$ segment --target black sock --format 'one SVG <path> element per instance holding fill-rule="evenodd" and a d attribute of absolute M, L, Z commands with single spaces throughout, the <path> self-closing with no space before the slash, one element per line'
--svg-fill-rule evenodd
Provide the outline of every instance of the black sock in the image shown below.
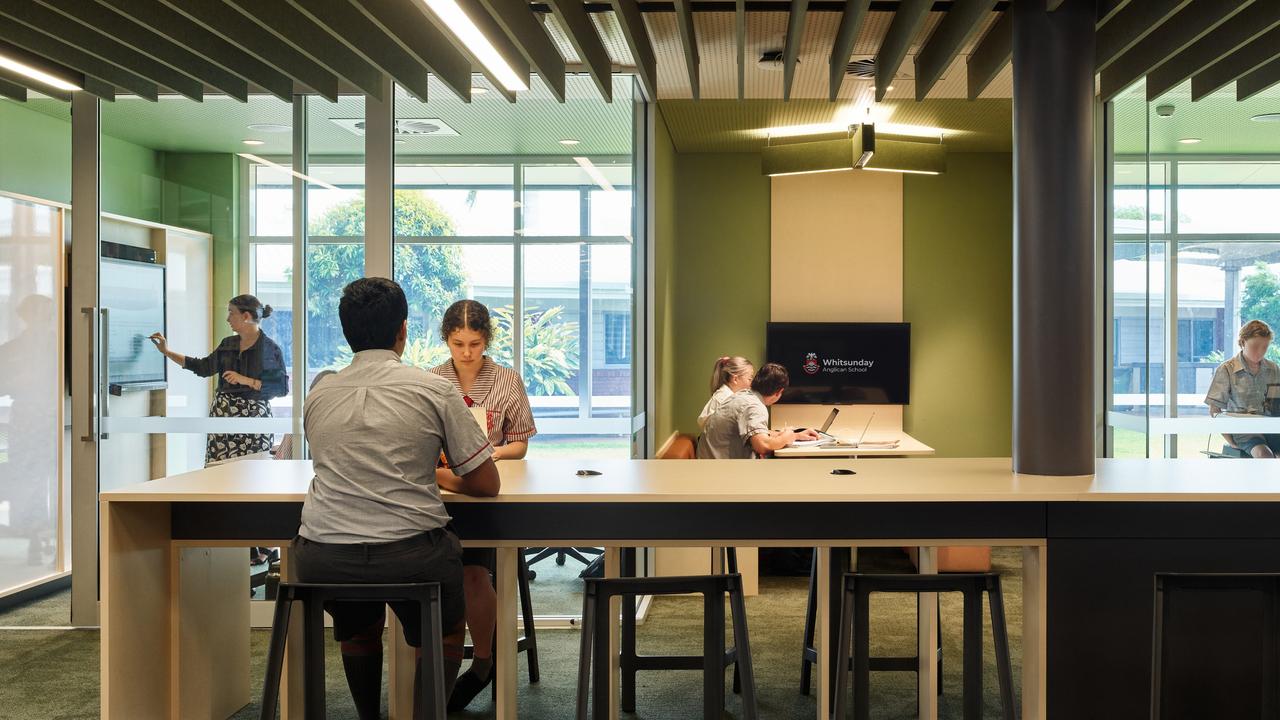
<path fill-rule="evenodd" d="M 491 656 L 486 658 L 474 657 L 468 671 L 469 672 L 482 680 L 487 678 L 493 667 L 493 658 Z"/>
<path fill-rule="evenodd" d="M 371 655 L 342 655 L 343 667 L 358 716 L 362 720 L 380 720 L 382 672 L 382 653 Z"/>
<path fill-rule="evenodd" d="M 443 662 L 444 698 L 446 703 L 452 693 L 461 665 L 461 661 L 446 658 Z M 422 699 L 421 695 L 422 683 L 422 661 L 419 657 L 416 663 L 413 708 L 413 718 L 416 720 L 420 715 Z"/>

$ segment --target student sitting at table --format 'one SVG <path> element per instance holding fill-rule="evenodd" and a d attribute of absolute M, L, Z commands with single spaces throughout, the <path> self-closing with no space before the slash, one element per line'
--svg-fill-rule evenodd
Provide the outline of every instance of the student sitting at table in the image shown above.
<path fill-rule="evenodd" d="M 702 410 L 697 420 L 699 429 L 703 429 L 708 418 L 726 401 L 735 393 L 750 388 L 754 373 L 754 367 L 746 358 L 738 356 L 723 356 L 716 361 L 711 381 L 712 394 Z"/>
<path fill-rule="evenodd" d="M 796 441 L 818 439 L 817 432 L 811 429 L 798 432 L 790 430 L 770 430 L 768 408 L 779 400 L 790 381 L 786 368 L 776 363 L 765 364 L 755 375 L 750 387 L 734 394 L 709 417 L 699 440 L 696 454 L 698 458 L 741 459 L 767 455 Z"/>
<path fill-rule="evenodd" d="M 338 308 L 344 335 L 355 355 L 349 366 L 318 381 L 304 405 L 304 427 L 312 455 L 315 475 L 305 498 L 299 532 L 291 547 L 299 583 L 385 583 L 436 582 L 440 583 L 445 692 L 451 692 L 463 657 L 465 603 L 460 541 L 449 525 L 450 517 L 441 499 L 440 488 L 467 495 L 491 497 L 499 493 L 500 481 L 491 445 L 450 381 L 401 361 L 407 334 L 408 305 L 399 284 L 384 278 L 362 278 L 345 286 Z M 333 616 L 335 637 L 341 644 L 343 666 L 360 720 L 380 718 L 384 603 L 342 602 L 325 609 Z M 405 640 L 421 654 L 422 633 L 420 609 L 413 603 L 391 604 L 404 628 Z M 455 475 L 438 479 L 435 469 L 442 449 Z M 415 682 L 415 706 L 422 702 Z"/>
<path fill-rule="evenodd" d="M 1237 342 L 1240 352 L 1220 365 L 1216 369 L 1205 398 L 1211 417 L 1226 412 L 1261 416 L 1266 414 L 1267 389 L 1270 385 L 1280 383 L 1280 366 L 1265 357 L 1274 333 L 1267 323 L 1253 319 L 1240 328 Z M 1275 458 L 1280 451 L 1280 434 L 1224 434 L 1227 443 L 1254 458 Z"/>
<path fill-rule="evenodd" d="M 440 336 L 449 349 L 450 359 L 429 371 L 449 381 L 469 408 L 482 411 L 488 439 L 494 448 L 493 460 L 524 458 L 528 448 L 528 441 L 537 431 L 527 392 L 520 375 L 512 369 L 498 364 L 486 354 L 493 337 L 493 326 L 488 308 L 474 300 L 461 300 L 452 304 L 442 316 Z M 473 660 L 470 669 L 460 675 L 446 708 L 451 712 L 463 710 L 494 678 L 492 644 L 496 630 L 497 599 L 491 575 L 495 570 L 495 550 L 491 548 L 466 548 L 462 555 L 467 621 L 473 645 Z M 437 469 L 437 477 L 445 483 L 453 472 L 448 468 Z"/>

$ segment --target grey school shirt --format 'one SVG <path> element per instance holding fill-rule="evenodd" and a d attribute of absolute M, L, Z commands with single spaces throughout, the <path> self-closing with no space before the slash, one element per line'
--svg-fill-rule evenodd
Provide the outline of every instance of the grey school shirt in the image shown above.
<path fill-rule="evenodd" d="M 1221 411 L 1265 415 L 1265 402 L 1268 385 L 1280 383 L 1280 366 L 1268 359 L 1262 359 L 1259 370 L 1256 374 L 1250 372 L 1241 352 L 1224 362 L 1216 369 L 1205 397 L 1205 403 Z"/>
<path fill-rule="evenodd" d="M 434 477 L 442 450 L 455 474 L 470 473 L 492 455 L 493 449 L 452 383 L 425 370 L 403 364 L 397 354 L 387 349 L 357 352 L 350 366 L 318 381 L 307 398 L 304 410 L 304 427 L 313 458 L 315 474 L 303 505 L 300 535 L 314 542 L 347 544 L 392 542 L 443 526 L 450 521 Z"/>
<path fill-rule="evenodd" d="M 755 457 L 749 439 L 756 434 L 768 432 L 768 410 L 758 393 L 745 388 L 725 400 L 707 420 L 698 443 L 696 454 L 698 458 L 727 459 L 745 459 Z"/>

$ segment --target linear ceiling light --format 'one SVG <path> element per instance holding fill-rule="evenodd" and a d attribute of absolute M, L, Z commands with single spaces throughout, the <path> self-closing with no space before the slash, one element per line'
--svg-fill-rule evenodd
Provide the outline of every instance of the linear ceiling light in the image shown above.
<path fill-rule="evenodd" d="M 616 188 L 611 183 L 589 159 L 585 157 L 574 157 L 575 162 L 584 170 L 599 187 L 609 192 L 615 192 Z"/>
<path fill-rule="evenodd" d="M 81 91 L 81 86 L 68 81 L 2 54 L 0 54 L 0 67 L 7 69 L 54 88 L 66 91 Z"/>
<path fill-rule="evenodd" d="M 509 91 L 528 91 L 528 85 L 502 57 L 498 51 L 455 0 L 421 0 L 476 58 Z"/>
<path fill-rule="evenodd" d="M 256 163 L 274 168 L 310 183 L 318 185 L 327 189 L 340 191 L 341 188 L 316 178 L 296 171 L 290 168 L 249 153 L 238 153 L 239 156 Z"/>
<path fill-rule="evenodd" d="M 762 152 L 762 173 L 769 176 L 779 176 L 854 170 L 864 166 L 875 153 L 874 127 L 869 125 L 855 125 L 842 130 L 849 135 L 843 138 L 778 144 L 765 147 Z"/>

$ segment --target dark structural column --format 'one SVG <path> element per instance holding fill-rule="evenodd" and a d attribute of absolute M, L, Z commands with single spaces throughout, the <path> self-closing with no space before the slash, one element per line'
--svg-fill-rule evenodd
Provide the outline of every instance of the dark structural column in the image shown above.
<path fill-rule="evenodd" d="M 1052 12 L 1046 12 L 1046 0 L 1018 0 L 1010 5 L 1013 16 L 1014 277 L 1013 284 L 1014 352 L 1013 466 L 1016 472 L 1053 475 L 1091 474 L 1094 466 L 1093 404 L 1094 202 L 1093 175 L 1094 31 L 1094 0 L 1067 0 Z"/>

